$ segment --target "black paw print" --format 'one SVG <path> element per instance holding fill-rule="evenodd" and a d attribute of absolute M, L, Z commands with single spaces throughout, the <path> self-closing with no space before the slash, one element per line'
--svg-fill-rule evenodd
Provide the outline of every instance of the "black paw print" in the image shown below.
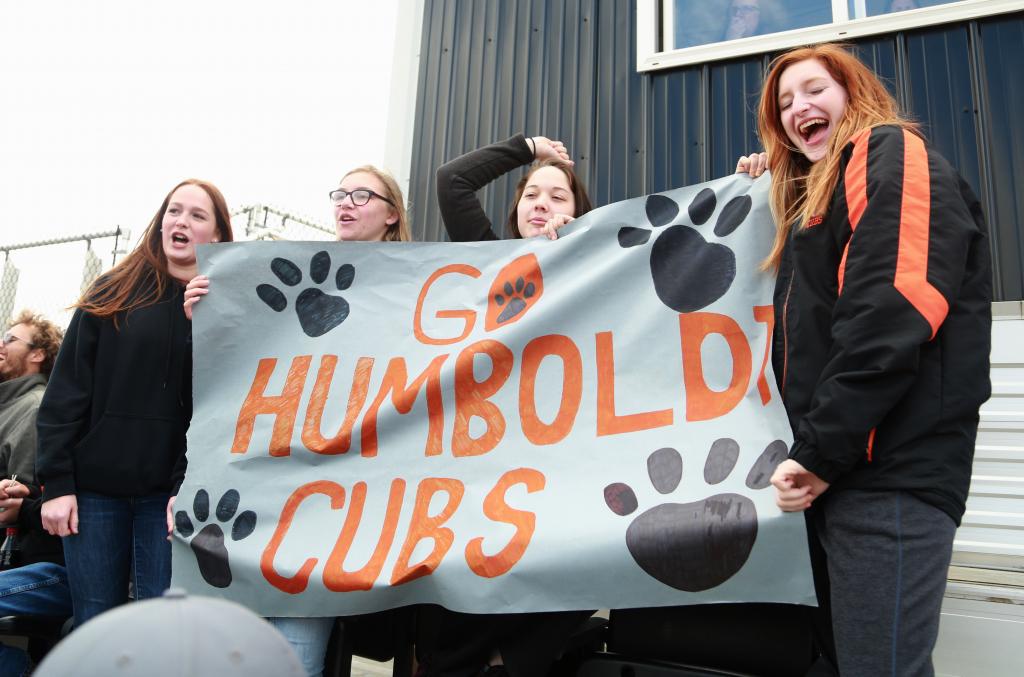
<path fill-rule="evenodd" d="M 496 321 L 501 324 L 521 313 L 527 308 L 527 300 L 532 299 L 536 292 L 536 288 L 533 282 L 525 282 L 522 277 L 518 277 L 513 285 L 509 280 L 503 284 L 502 292 L 494 295 L 493 301 L 496 306 L 502 307 Z"/>
<path fill-rule="evenodd" d="M 319 337 L 341 324 L 349 315 L 349 303 L 341 296 L 332 296 L 315 287 L 310 287 L 303 290 L 298 296 L 295 302 L 295 309 L 302 329 L 309 337 Z M 296 265 L 287 259 L 278 257 L 273 259 L 270 266 L 272 271 L 281 282 L 289 286 L 297 286 L 302 280 L 302 273 Z M 287 299 L 280 290 L 270 284 L 259 284 L 256 290 L 258 297 L 275 311 L 282 312 L 287 306 Z M 331 266 L 331 260 L 327 251 L 320 251 L 311 258 L 309 273 L 313 282 L 319 285 L 327 279 Z M 354 280 L 355 269 L 351 264 L 342 264 L 335 273 L 335 285 L 338 290 L 347 290 Z"/>
<path fill-rule="evenodd" d="M 700 310 L 722 297 L 730 287 L 736 275 L 735 253 L 723 244 L 707 242 L 696 229 L 683 224 L 676 224 L 666 229 L 655 241 L 651 249 L 650 264 L 655 290 L 660 300 L 668 307 L 680 313 Z M 730 200 L 719 214 L 713 233 L 720 238 L 731 234 L 747 216 L 751 208 L 751 198 L 745 195 Z M 646 213 L 649 222 L 655 229 L 665 226 L 675 219 L 679 212 L 679 204 L 664 195 L 652 195 L 647 198 Z M 705 188 L 696 195 L 687 210 L 690 221 L 696 226 L 706 223 L 715 211 L 717 198 L 713 190 Z M 618 231 L 618 243 L 624 248 L 646 244 L 653 233 L 650 229 L 625 226 Z"/>
<path fill-rule="evenodd" d="M 706 590 L 721 584 L 737 573 L 747 561 L 757 536 L 758 524 L 755 505 L 748 497 L 733 493 L 720 493 L 692 503 L 664 503 L 649 509 L 633 519 L 626 532 L 626 545 L 637 564 L 652 577 L 674 588 L 690 592 Z M 649 476 L 654 489 L 666 495 L 678 488 L 682 477 L 683 461 L 679 452 L 671 448 L 662 448 L 651 453 L 647 462 Z M 739 445 L 732 439 L 724 438 L 713 442 L 704 466 L 704 482 L 714 486 L 726 479 L 734 469 L 739 456 Z M 767 488 L 772 471 L 788 454 L 787 444 L 777 439 L 767 447 L 753 464 L 745 480 L 747 488 L 757 490 Z M 605 502 L 614 513 L 623 516 L 632 514 L 638 507 L 637 497 L 632 488 L 622 483 L 612 483 L 604 489 Z"/>
<path fill-rule="evenodd" d="M 225 588 L 231 584 L 232 580 L 224 532 L 219 524 L 206 524 L 192 540 L 190 545 L 195 556 L 200 573 L 206 582 L 214 587 Z M 221 498 L 217 505 L 216 516 L 220 522 L 225 523 L 235 517 L 240 498 L 238 490 L 229 489 Z M 231 538 L 236 542 L 249 536 L 255 528 L 257 516 L 255 512 L 248 510 L 238 515 L 231 527 Z M 193 503 L 193 514 L 200 524 L 208 520 L 210 503 L 208 493 L 200 488 L 195 497 Z M 191 537 L 195 530 L 192 521 L 186 511 L 180 510 L 175 513 L 175 525 L 178 532 L 185 538 Z"/>

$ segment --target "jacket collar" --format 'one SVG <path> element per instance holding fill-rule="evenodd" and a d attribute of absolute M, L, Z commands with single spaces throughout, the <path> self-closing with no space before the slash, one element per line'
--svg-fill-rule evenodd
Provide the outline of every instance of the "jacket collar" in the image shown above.
<path fill-rule="evenodd" d="M 0 383 L 0 405 L 5 405 L 19 398 L 39 386 L 45 387 L 47 381 L 47 377 L 40 373 L 23 376 Z"/>

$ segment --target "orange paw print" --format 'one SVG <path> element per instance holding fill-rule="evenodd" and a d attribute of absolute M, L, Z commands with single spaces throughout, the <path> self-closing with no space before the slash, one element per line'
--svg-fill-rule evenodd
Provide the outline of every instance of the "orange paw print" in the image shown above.
<path fill-rule="evenodd" d="M 490 331 L 509 324 L 523 317 L 527 310 L 537 303 L 543 294 L 543 277 L 536 255 L 527 254 L 512 261 L 501 270 L 492 284 L 488 293 L 488 304 L 484 330 Z"/>

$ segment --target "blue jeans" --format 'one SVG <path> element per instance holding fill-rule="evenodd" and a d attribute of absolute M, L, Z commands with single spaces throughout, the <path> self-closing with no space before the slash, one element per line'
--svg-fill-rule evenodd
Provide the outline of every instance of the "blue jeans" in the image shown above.
<path fill-rule="evenodd" d="M 334 617 L 270 617 L 266 619 L 286 638 L 300 660 L 308 677 L 321 677 L 324 669 L 324 664 L 327 647 L 335 621 Z"/>
<path fill-rule="evenodd" d="M 0 643 L 0 677 L 24 677 L 30 674 L 31 661 L 28 653 L 19 648 L 10 646 Z"/>
<path fill-rule="evenodd" d="M 77 494 L 79 522 L 79 534 L 62 538 L 74 612 L 75 626 L 79 627 L 93 617 L 127 601 L 130 574 L 133 578 L 135 598 L 139 600 L 161 596 L 170 584 L 171 550 L 168 542 L 165 515 L 169 494 L 122 498 L 84 492 Z"/>
<path fill-rule="evenodd" d="M 65 567 L 53 563 L 39 562 L 0 572 L 0 616 L 29 616 L 68 617 L 73 612 Z M 0 644 L 0 677 L 18 677 L 28 673 L 30 662 L 28 654 L 20 649 Z"/>

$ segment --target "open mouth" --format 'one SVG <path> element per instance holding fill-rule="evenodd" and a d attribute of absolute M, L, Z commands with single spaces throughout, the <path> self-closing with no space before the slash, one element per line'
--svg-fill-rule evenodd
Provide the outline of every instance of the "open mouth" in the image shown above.
<path fill-rule="evenodd" d="M 172 235 L 172 242 L 179 244 L 186 244 L 190 241 L 188 237 L 182 233 L 179 232 Z"/>
<path fill-rule="evenodd" d="M 348 223 L 352 222 L 356 220 L 354 216 L 347 214 L 343 214 L 338 220 L 339 223 Z"/>
<path fill-rule="evenodd" d="M 830 124 L 828 120 L 820 117 L 816 117 L 807 120 L 801 123 L 798 128 L 798 132 L 805 142 L 810 145 L 814 145 L 827 138 L 830 128 Z"/>

